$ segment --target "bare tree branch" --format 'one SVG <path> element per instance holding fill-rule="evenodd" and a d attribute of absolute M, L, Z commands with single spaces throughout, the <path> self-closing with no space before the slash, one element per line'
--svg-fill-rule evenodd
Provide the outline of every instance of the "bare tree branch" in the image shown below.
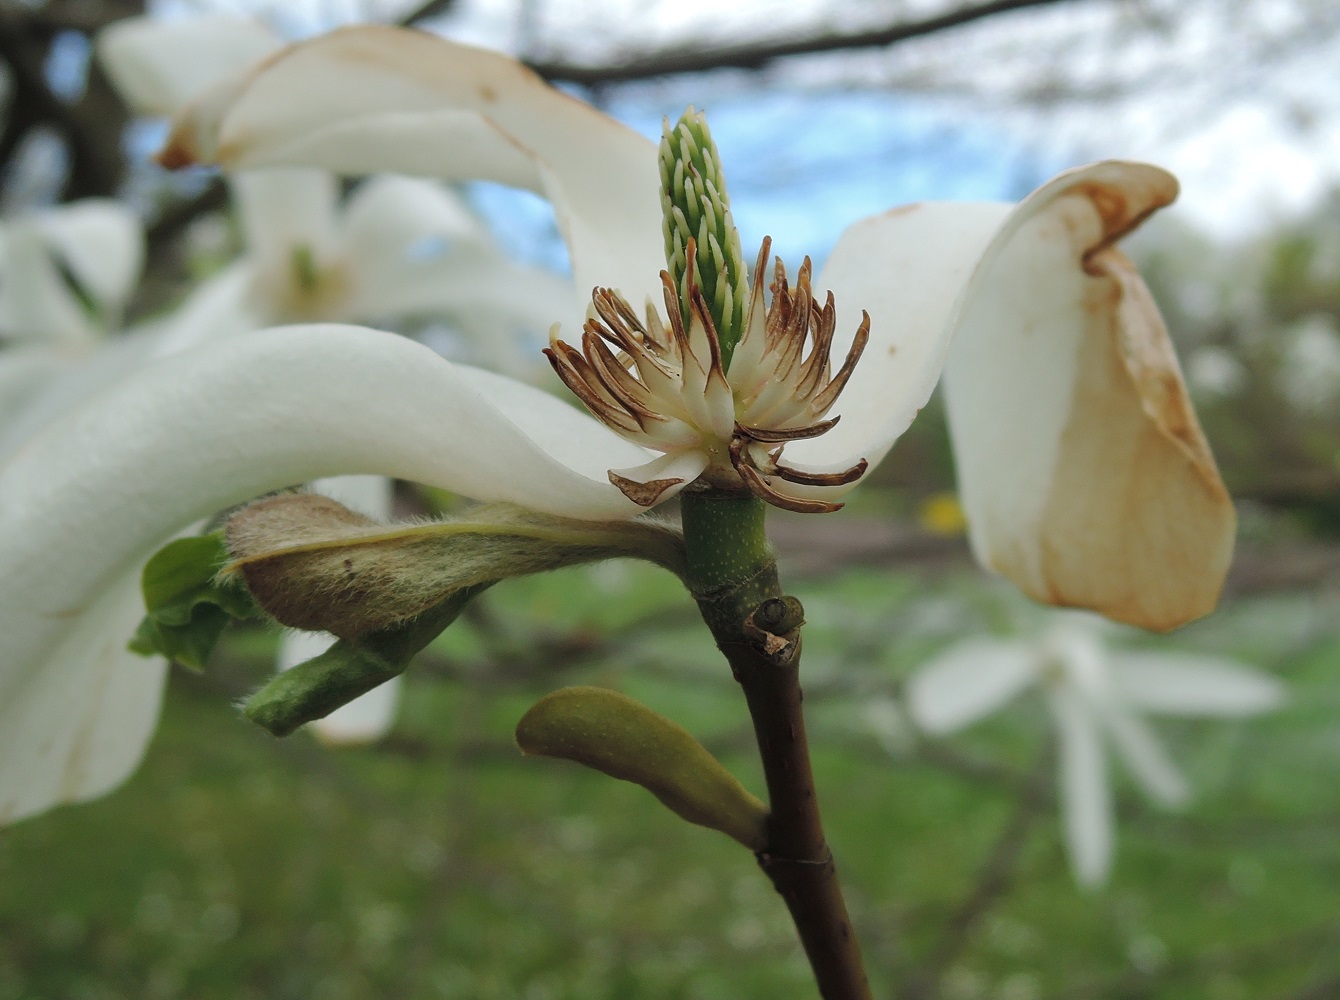
<path fill-rule="evenodd" d="M 30 33 L 26 17 L 9 2 L 0 3 L 0 57 L 8 64 L 14 81 L 13 112 L 0 141 L 0 164 L 6 165 L 24 136 L 39 125 L 48 124 L 59 132 L 68 144 L 70 156 L 70 174 L 65 186 L 65 195 L 70 198 L 112 194 L 118 185 L 124 166 L 118 144 L 98 142 L 101 122 L 82 105 L 72 105 L 58 98 L 48 86 L 43 65 L 45 45 Z"/>
<path fill-rule="evenodd" d="M 403 26 L 412 26 L 424 20 L 447 13 L 455 4 L 455 0 L 428 0 L 399 18 L 397 23 Z"/>
<path fill-rule="evenodd" d="M 905 1000 L 937 1000 L 944 973 L 960 955 L 978 926 L 994 905 L 1006 895 L 1015 879 L 1020 861 L 1035 819 L 1044 803 L 1052 764 L 1051 748 L 1041 754 L 1013 813 L 987 855 L 969 892 L 949 917 L 939 940 L 928 955 L 924 966 L 906 986 L 902 995 Z"/>
<path fill-rule="evenodd" d="M 30 31 L 36 36 L 47 39 L 62 31 L 74 31 L 92 35 L 109 24 L 127 17 L 144 14 L 144 0 L 53 0 L 27 13 Z"/>
<path fill-rule="evenodd" d="M 961 26 L 1001 14 L 1077 0 L 992 0 L 916 21 L 903 21 L 881 28 L 849 33 L 827 33 L 789 41 L 704 49 L 699 46 L 634 55 L 617 65 L 587 66 L 556 62 L 530 62 L 531 67 L 546 79 L 585 85 L 623 82 L 726 68 L 758 70 L 781 58 L 853 49 L 882 47 Z"/>

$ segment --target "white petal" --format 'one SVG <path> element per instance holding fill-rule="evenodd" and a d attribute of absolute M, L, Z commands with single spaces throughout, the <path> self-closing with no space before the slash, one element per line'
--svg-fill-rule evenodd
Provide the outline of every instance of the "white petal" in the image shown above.
<path fill-rule="evenodd" d="M 516 265 L 506 257 L 460 199 L 441 184 L 403 177 L 380 176 L 363 185 L 350 201 L 339 233 L 355 291 L 343 318 L 358 321 L 439 315 L 450 320 L 469 342 L 467 360 L 479 360 L 493 369 L 533 379 L 537 373 L 549 371 L 538 350 L 539 338 L 555 322 L 570 316 L 575 295 L 570 283 L 543 269 Z M 534 345 L 523 355 L 517 333 L 531 332 Z"/>
<path fill-rule="evenodd" d="M 1153 799 L 1167 807 L 1185 804 L 1191 793 L 1183 776 L 1168 756 L 1162 744 L 1145 720 L 1122 706 L 1110 705 L 1103 710 L 1102 718 L 1112 738 L 1119 755 L 1137 781 Z"/>
<path fill-rule="evenodd" d="M 74 277 L 102 311 L 117 314 L 104 319 L 115 320 L 137 286 L 144 259 L 144 239 L 143 226 L 139 216 L 122 203 L 112 199 L 91 198 L 32 213 L 30 222 L 69 267 Z"/>
<path fill-rule="evenodd" d="M 481 362 L 491 369 L 533 380 L 537 374 L 550 372 L 539 351 L 540 340 L 554 322 L 569 318 L 576 295 L 571 283 L 544 269 L 517 265 L 506 257 L 483 225 L 457 195 L 441 183 L 384 174 L 366 181 L 351 197 L 339 229 L 355 292 L 344 318 L 360 322 L 436 315 L 448 319 L 468 342 L 464 360 Z"/>
<path fill-rule="evenodd" d="M 321 742 L 337 745 L 364 744 L 374 742 L 384 736 L 393 725 L 399 702 L 400 678 L 396 677 L 367 692 L 323 718 L 309 724 Z M 279 670 L 286 670 L 319 655 L 333 644 L 334 637 L 321 633 L 287 632 L 282 636 L 277 664 Z M 377 477 L 355 477 L 363 480 Z"/>
<path fill-rule="evenodd" d="M 1092 887 L 1105 882 L 1111 867 L 1114 836 L 1114 819 L 1107 765 L 1097 725 L 1082 697 L 1072 688 L 1061 686 L 1050 690 L 1049 700 L 1059 735 L 1059 791 L 1065 840 L 1076 880 L 1082 885 Z"/>
<path fill-rule="evenodd" d="M 1193 413 L 1162 321 L 1134 267 L 1110 244 L 1176 195 L 1175 180 L 1155 167 L 1110 161 L 1064 173 L 1023 201 L 992 240 L 960 302 L 945 384 L 962 499 L 977 557 L 1044 603 L 1091 608 L 1117 620 L 1160 630 L 1172 628 L 1213 609 L 1232 552 L 1233 509 Z"/>
<path fill-rule="evenodd" d="M 122 98 L 140 115 L 169 116 L 211 84 L 254 63 L 280 46 L 280 40 L 259 21 L 221 16 L 201 16 L 175 22 L 147 16 L 121 19 L 99 33 L 96 45 L 98 59 Z"/>
<path fill-rule="evenodd" d="M 907 681 L 906 692 L 909 712 L 921 728 L 932 733 L 947 733 L 959 730 L 1001 707 L 1037 678 L 1039 664 L 1036 651 L 1027 643 L 980 638 L 956 644 L 921 666 Z"/>
<path fill-rule="evenodd" d="M 363 25 L 338 31 L 290 47 L 246 78 L 226 81 L 203 96 L 179 118 L 162 160 L 170 165 L 214 159 L 230 168 L 278 164 L 311 165 L 348 173 L 391 171 L 457 180 L 487 179 L 535 190 L 549 197 L 568 245 L 579 295 L 598 284 L 620 289 L 636 309 L 648 297 L 659 302 L 658 270 L 664 267 L 656 149 L 650 142 L 580 102 L 555 90 L 512 59 L 417 32 Z M 576 330 L 585 302 L 580 300 L 568 319 Z"/>
<path fill-rule="evenodd" d="M 159 339 L 151 335 L 138 334 L 120 336 L 83 351 L 50 352 L 53 358 L 59 358 L 59 363 L 48 368 L 48 375 L 26 400 L 24 405 L 0 425 L 0 462 L 4 461 L 21 446 L 52 423 L 96 396 L 144 363 L 158 345 Z"/>
<path fill-rule="evenodd" d="M 697 479 L 710 463 L 707 455 L 701 451 L 683 451 L 660 455 L 635 467 L 612 469 L 613 473 L 638 484 L 646 484 L 669 481 L 670 485 L 664 486 L 655 496 L 654 503 L 660 503 L 674 496 Z"/>
<path fill-rule="evenodd" d="M 380 476 L 350 476 L 325 477 L 309 484 L 309 489 L 336 500 L 348 508 L 377 520 L 385 521 L 391 517 L 394 491 L 393 480 Z"/>
<path fill-rule="evenodd" d="M 10 347 L 0 351 L 0 442 L 4 440 L 5 432 L 21 415 L 70 362 L 70 358 L 63 352 L 41 345 Z M 5 452 L 4 446 L 0 444 L 0 460 Z"/>
<path fill-rule="evenodd" d="M 394 335 L 351 327 L 315 326 L 261 331 L 174 356 L 140 369 L 28 441 L 0 469 L 0 565 L 15 568 L 0 578 L 0 705 L 8 702 L 45 672 L 68 669 L 55 663 L 72 625 L 173 533 L 200 517 L 273 488 L 337 474 L 373 473 L 420 481 L 480 499 L 509 501 L 554 514 L 592 519 L 634 516 L 640 510 L 605 480 L 607 466 L 631 464 L 647 453 L 543 392 L 486 372 L 451 364 L 420 345 Z M 127 640 L 139 615 L 127 613 L 122 627 L 105 629 L 118 644 Z"/>
<path fill-rule="evenodd" d="M 151 350 L 151 357 L 164 357 L 187 349 L 255 330 L 275 322 L 272 318 L 262 312 L 264 305 L 253 293 L 256 269 L 244 259 L 227 267 L 197 286 L 175 310 L 142 328 L 144 332 L 157 338 Z"/>
<path fill-rule="evenodd" d="M 62 803 L 81 801 L 101 795 L 120 784 L 139 763 L 157 720 L 167 664 L 160 658 L 144 658 L 125 649 L 130 634 L 143 612 L 137 571 L 111 578 L 104 592 L 85 608 L 75 609 L 56 623 L 49 655 L 38 669 L 25 670 L 8 656 L 0 669 L 0 826 Z M 38 561 L 26 564 L 41 576 Z M 10 572 L 7 577 L 25 577 L 23 572 Z M 7 628 L 22 627 L 10 619 Z"/>
<path fill-rule="evenodd" d="M 1111 655 L 1110 683 L 1126 703 L 1144 711 L 1189 716 L 1247 716 L 1279 708 L 1286 700 L 1287 688 L 1280 680 L 1241 664 L 1211 656 L 1182 653 L 1151 653 L 1130 652 Z"/>
<path fill-rule="evenodd" d="M 393 175 L 371 177 L 356 189 L 346 205 L 341 222 L 341 233 L 351 259 L 358 260 L 361 255 L 374 261 L 403 254 L 418 241 L 439 240 L 452 244 L 493 247 L 494 241 L 484 225 L 456 193 L 439 182 Z"/>
<path fill-rule="evenodd" d="M 829 414 L 842 416 L 839 425 L 818 438 L 787 444 L 786 461 L 833 468 L 848 468 L 862 458 L 877 464 L 928 400 L 941 374 L 955 329 L 951 322 L 957 301 L 984 249 L 1011 209 L 1007 204 L 928 203 L 904 206 L 860 221 L 845 230 L 815 282 L 816 291 L 833 290 L 839 323 L 834 348 L 834 367 L 840 364 L 865 309 L 871 316 L 870 340 L 850 382 Z"/>
<path fill-rule="evenodd" d="M 339 195 L 336 179 L 326 171 L 291 168 L 240 171 L 229 179 L 233 200 L 238 210 L 248 255 L 259 269 L 274 272 L 272 279 L 277 286 L 290 286 L 297 281 L 295 255 L 300 252 L 309 253 L 315 266 L 330 266 L 336 253 L 336 211 Z"/>

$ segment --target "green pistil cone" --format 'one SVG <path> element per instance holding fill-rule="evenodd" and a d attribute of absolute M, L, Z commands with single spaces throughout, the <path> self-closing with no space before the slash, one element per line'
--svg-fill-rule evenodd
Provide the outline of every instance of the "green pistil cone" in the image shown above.
<path fill-rule="evenodd" d="M 686 328 L 689 323 L 689 307 L 686 246 L 690 237 L 696 241 L 697 280 L 717 332 L 724 366 L 728 366 L 734 349 L 743 333 L 747 298 L 747 274 L 738 234 L 729 207 L 729 200 L 717 150 L 703 116 L 690 106 L 672 128 L 666 120 L 660 147 L 663 223 L 668 269 L 679 293 L 679 307 Z"/>

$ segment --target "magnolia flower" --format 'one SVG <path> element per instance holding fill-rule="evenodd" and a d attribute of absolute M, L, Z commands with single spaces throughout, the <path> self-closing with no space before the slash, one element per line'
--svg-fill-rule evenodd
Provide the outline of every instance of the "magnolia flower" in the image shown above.
<path fill-rule="evenodd" d="M 1156 167 L 1108 162 L 1061 175 L 1017 205 L 915 205 L 856 223 L 844 235 L 812 285 L 833 290 L 834 319 L 815 301 L 798 303 L 811 351 L 832 333 L 829 352 L 849 354 L 859 309 L 871 318 L 864 352 L 838 400 L 794 415 L 828 423 L 822 435 L 785 441 L 785 465 L 821 478 L 816 485 L 789 484 L 833 505 L 854 484 L 841 473 L 886 454 L 949 366 L 949 402 L 966 512 L 982 560 L 1048 602 L 1087 605 L 1119 618 L 1166 629 L 1205 612 L 1214 604 L 1231 549 L 1233 511 L 1186 399 L 1169 341 L 1137 274 L 1112 243 L 1175 195 L 1175 181 Z M 523 383 L 443 359 L 414 342 L 355 327 L 308 326 L 246 334 L 157 362 L 36 437 L 0 471 L 0 563 L 44 568 L 36 580 L 11 573 L 0 579 L 0 811 L 26 815 L 55 801 L 86 797 L 111 786 L 134 766 L 150 728 L 106 723 L 105 703 L 142 697 L 148 668 L 110 670 L 105 658 L 122 636 L 108 637 L 131 599 L 144 558 L 168 536 L 193 520 L 272 488 L 350 472 L 416 480 L 482 501 L 502 501 L 554 516 L 598 521 L 629 518 L 691 484 L 690 471 L 710 443 L 701 433 L 686 447 L 620 432 Z M 488 178 L 541 191 L 553 202 L 579 288 L 617 289 L 620 299 L 640 305 L 662 298 L 657 148 L 504 57 L 399 30 L 351 29 L 291 47 L 254 71 L 210 89 L 178 122 L 164 161 L 217 158 L 233 169 L 292 164 L 358 173 L 366 170 L 420 171 L 453 180 Z M 780 477 L 767 442 L 746 433 L 747 467 L 778 489 Z M 631 498 L 609 471 L 641 469 L 643 482 L 683 480 Z M 555 317 L 574 332 L 585 309 L 576 300 Z M 689 344 L 696 365 L 712 348 L 705 338 Z M 649 462 L 676 466 L 664 476 L 646 476 Z M 656 391 L 647 400 L 660 407 L 672 398 Z"/>
<path fill-rule="evenodd" d="M 933 734 L 954 733 L 1000 708 L 1031 685 L 1041 686 L 1057 730 L 1059 761 L 1059 791 L 1066 845 L 1077 881 L 1090 887 L 1105 881 L 1111 867 L 1114 835 L 1113 804 L 1105 749 L 1109 743 L 1141 788 L 1159 804 L 1171 807 L 1187 802 L 1189 786 L 1140 712 L 1190 716 L 1243 717 L 1277 708 L 1286 693 L 1280 681 L 1245 666 L 1208 656 L 1184 653 L 1111 650 L 1104 643 L 1104 621 L 1091 615 L 1059 612 L 1037 637 L 1022 639 L 974 639 L 954 645 L 924 665 L 908 680 L 906 694 L 910 713 L 918 726 Z"/>
<path fill-rule="evenodd" d="M 842 316 L 863 308 L 871 317 L 871 343 L 843 392 L 837 425 L 819 437 L 787 445 L 789 463 L 832 472 L 879 461 L 925 402 L 943 369 L 962 498 L 978 558 L 1045 603 L 1084 606 L 1147 627 L 1168 628 L 1212 608 L 1232 549 L 1233 512 L 1187 398 L 1165 329 L 1143 283 L 1114 242 L 1176 195 L 1174 178 L 1151 166 L 1110 161 L 1062 174 L 1016 205 L 938 203 L 905 206 L 848 227 L 813 284 L 832 291 Z M 636 306 L 660 300 L 659 170 L 653 144 L 545 84 L 511 59 L 407 30 L 358 26 L 300 43 L 202 94 L 177 121 L 162 160 L 170 165 L 213 160 L 233 169 L 285 163 L 315 165 L 342 172 L 392 169 L 458 179 L 486 177 L 539 191 L 550 199 L 567 242 L 577 288 L 611 287 Z M 830 503 L 852 486 L 825 487 Z M 571 314 L 563 329 L 581 329 Z"/>

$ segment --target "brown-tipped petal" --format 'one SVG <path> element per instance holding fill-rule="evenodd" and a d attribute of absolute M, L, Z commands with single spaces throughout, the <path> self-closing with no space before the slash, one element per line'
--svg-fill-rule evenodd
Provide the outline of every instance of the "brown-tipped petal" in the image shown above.
<path fill-rule="evenodd" d="M 661 455 L 636 467 L 607 470 L 608 479 L 634 503 L 646 507 L 667 499 L 688 483 L 695 481 L 708 466 L 708 456 L 704 452 L 696 450 L 684 450 Z"/>
<path fill-rule="evenodd" d="M 695 283 L 691 296 L 691 313 L 697 322 L 690 331 L 696 330 L 701 322 L 708 352 L 708 363 L 706 367 L 709 377 L 718 376 L 724 381 L 725 375 L 722 365 L 719 338 L 714 326 L 708 306 L 700 290 Z"/>
<path fill-rule="evenodd" d="M 684 480 L 680 478 L 652 480 L 644 483 L 620 476 L 611 470 L 608 474 L 610 482 L 632 501 L 640 506 L 649 508 L 655 505 L 667 491 L 676 486 L 682 485 Z"/>
<path fill-rule="evenodd" d="M 863 309 L 861 322 L 857 330 L 852 344 L 842 366 L 827 386 L 814 397 L 813 405 L 816 413 L 821 414 L 827 411 L 841 394 L 852 374 L 870 338 L 870 317 Z"/>
<path fill-rule="evenodd" d="M 840 417 L 833 418 L 791 429 L 752 427 L 737 423 L 736 432 L 756 441 L 768 443 L 778 443 L 816 437 L 825 433 L 839 422 Z"/>
<path fill-rule="evenodd" d="M 630 359 L 636 354 L 645 350 L 643 344 L 630 336 L 626 330 L 617 327 L 613 328 L 609 327 L 597 320 L 588 320 L 586 328 L 592 329 L 591 324 L 594 324 L 593 332 L 602 340 L 612 346 Z"/>
<path fill-rule="evenodd" d="M 777 463 L 774 471 L 777 476 L 787 481 L 798 485 L 819 486 L 835 486 L 848 485 L 859 480 L 867 471 L 869 464 L 865 459 L 861 459 L 858 463 L 845 471 L 829 473 L 817 473 L 807 472 Z"/>
<path fill-rule="evenodd" d="M 946 375 L 946 401 L 962 500 L 975 553 L 1039 601 L 1090 608 L 1115 619 L 1155 630 L 1169 630 L 1213 610 L 1230 560 L 1234 535 L 1234 511 L 1188 399 L 1165 327 L 1136 269 L 1110 242 L 1176 193 L 1176 183 L 1164 172 L 1140 164 L 1106 163 L 1063 174 L 1017 207 L 977 262 L 961 303 Z"/>
<path fill-rule="evenodd" d="M 778 256 L 774 261 L 774 279 L 770 289 L 775 299 L 790 299 L 789 286 L 784 261 Z"/>
<path fill-rule="evenodd" d="M 792 301 L 786 276 L 784 260 L 777 256 L 774 260 L 774 279 L 770 287 L 772 298 L 771 304 L 766 316 L 765 330 L 768 351 L 776 350 L 783 340 L 791 319 Z"/>
<path fill-rule="evenodd" d="M 830 513 L 841 509 L 844 504 L 813 500 L 805 500 L 787 496 L 773 489 L 761 475 L 749 465 L 741 464 L 737 470 L 752 493 L 770 504 L 779 508 L 799 513 Z"/>

